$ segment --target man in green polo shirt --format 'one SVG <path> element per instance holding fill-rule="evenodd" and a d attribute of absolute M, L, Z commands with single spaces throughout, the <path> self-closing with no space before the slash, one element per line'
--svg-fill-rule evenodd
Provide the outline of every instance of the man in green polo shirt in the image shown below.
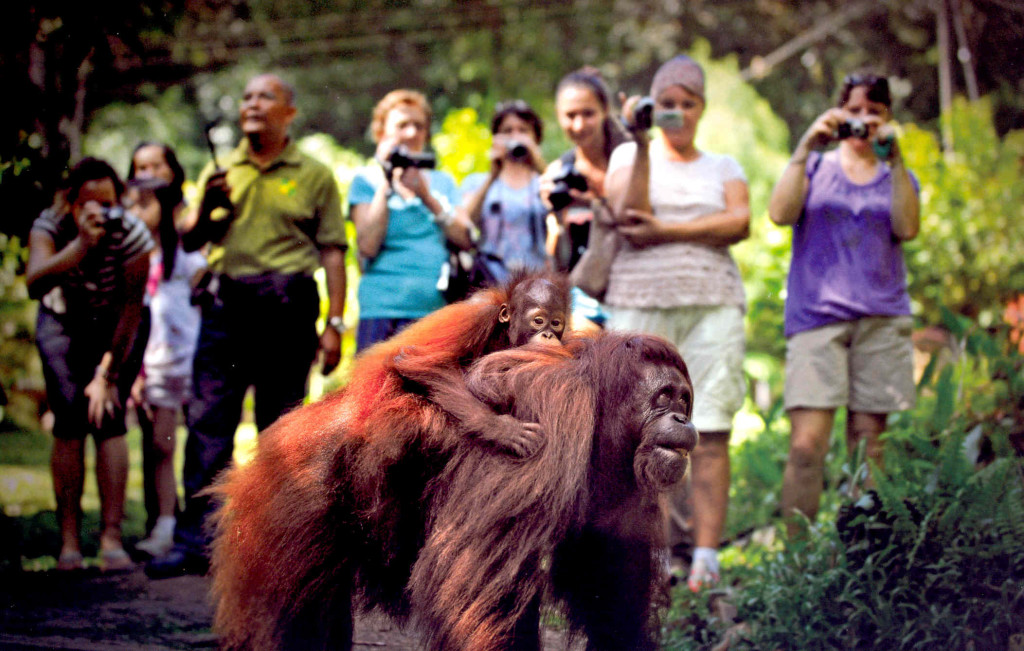
<path fill-rule="evenodd" d="M 292 88 L 276 75 L 262 74 L 248 81 L 240 108 L 240 126 L 245 137 L 218 170 L 210 163 L 200 176 L 199 185 L 204 190 L 182 244 L 191 250 L 209 243 L 209 267 L 216 279 L 215 300 L 203 306 L 202 323 L 194 365 L 194 396 L 188 407 L 188 429 L 184 466 L 185 507 L 177 523 L 174 549 L 147 564 L 147 573 L 153 577 L 205 572 L 207 566 L 205 521 L 213 506 L 207 497 L 198 495 L 232 460 L 234 435 L 241 415 L 243 397 L 249 386 L 254 386 L 256 426 L 261 431 L 305 398 L 307 374 L 319 348 L 322 352 L 323 372 L 328 373 L 339 363 L 346 280 L 344 268 L 345 234 L 338 189 L 331 170 L 301 153 L 287 135 L 296 113 Z M 325 270 L 330 304 L 327 326 L 319 337 L 314 326 L 319 313 L 319 297 L 312 273 L 321 265 Z"/>

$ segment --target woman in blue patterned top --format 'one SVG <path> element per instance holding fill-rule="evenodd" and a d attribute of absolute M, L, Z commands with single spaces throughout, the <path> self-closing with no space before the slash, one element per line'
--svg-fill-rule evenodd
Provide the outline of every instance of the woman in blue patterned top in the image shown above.
<path fill-rule="evenodd" d="M 549 261 L 545 248 L 547 233 L 545 219 L 548 211 L 539 195 L 539 179 L 546 166 L 538 146 L 542 138 L 542 123 L 535 111 L 521 99 L 497 105 L 491 124 L 493 143 L 490 153 L 491 167 L 489 172 L 470 175 L 463 182 L 464 206 L 471 221 L 482 230 L 478 247 L 495 258 L 483 258 L 497 280 L 504 281 L 511 270 L 523 268 L 537 270 L 547 268 Z"/>

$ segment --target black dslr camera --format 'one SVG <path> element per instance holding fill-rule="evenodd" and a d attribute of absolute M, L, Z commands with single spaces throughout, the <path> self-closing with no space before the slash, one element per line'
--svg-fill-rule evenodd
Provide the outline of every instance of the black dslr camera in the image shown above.
<path fill-rule="evenodd" d="M 558 176 L 552 179 L 554 184 L 549 196 L 549 201 L 554 211 L 559 211 L 570 205 L 574 200 L 570 193 L 570 189 L 574 189 L 581 192 L 586 191 L 588 187 L 586 178 L 572 166 L 569 166 L 562 170 Z"/>
<path fill-rule="evenodd" d="M 382 167 L 388 184 L 391 185 L 393 176 L 393 171 L 396 169 L 419 168 L 424 169 L 434 169 L 436 165 L 436 159 L 433 153 L 427 152 L 413 152 L 403 145 L 398 145 L 393 149 L 385 160 L 381 162 Z"/>
<path fill-rule="evenodd" d="M 851 137 L 864 140 L 868 139 L 869 130 L 867 124 L 862 120 L 855 118 L 850 118 L 839 124 L 834 136 L 838 140 L 846 139 Z"/>
<path fill-rule="evenodd" d="M 124 218 L 125 214 L 125 210 L 120 204 L 102 209 L 102 214 L 104 218 L 103 225 L 105 228 L 109 229 L 120 224 Z"/>
<path fill-rule="evenodd" d="M 509 140 L 506 144 L 507 157 L 512 161 L 521 162 L 529 162 L 530 158 L 530 153 L 528 147 L 523 143 L 517 140 Z"/>
<path fill-rule="evenodd" d="M 434 169 L 436 165 L 436 159 L 433 153 L 427 152 L 413 152 L 403 145 L 399 145 L 393 149 L 384 163 L 385 170 L 389 172 L 396 168 L 404 169 L 409 168 Z"/>

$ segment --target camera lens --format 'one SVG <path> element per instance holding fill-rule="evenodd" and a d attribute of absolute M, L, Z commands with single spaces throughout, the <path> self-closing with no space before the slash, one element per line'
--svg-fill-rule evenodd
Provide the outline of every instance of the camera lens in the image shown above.
<path fill-rule="evenodd" d="M 836 139 L 857 138 L 867 140 L 869 131 L 867 124 L 862 120 L 855 118 L 851 118 L 839 124 L 835 136 Z"/>
<path fill-rule="evenodd" d="M 517 161 L 525 161 L 529 159 L 529 150 L 526 145 L 518 141 L 512 140 L 508 142 L 506 147 L 509 159 Z"/>

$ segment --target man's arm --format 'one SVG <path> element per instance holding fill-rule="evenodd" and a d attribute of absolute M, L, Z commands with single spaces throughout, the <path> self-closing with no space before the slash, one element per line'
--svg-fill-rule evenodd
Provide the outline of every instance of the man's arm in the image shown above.
<path fill-rule="evenodd" d="M 326 375 L 332 372 L 337 366 L 340 361 L 341 351 L 341 332 L 329 324 L 332 319 L 343 317 L 347 287 L 345 268 L 345 249 L 334 246 L 324 248 L 321 252 L 321 264 L 325 271 L 326 281 L 329 303 L 327 318 L 328 322 L 320 338 L 320 346 L 322 353 L 322 373 Z"/>

